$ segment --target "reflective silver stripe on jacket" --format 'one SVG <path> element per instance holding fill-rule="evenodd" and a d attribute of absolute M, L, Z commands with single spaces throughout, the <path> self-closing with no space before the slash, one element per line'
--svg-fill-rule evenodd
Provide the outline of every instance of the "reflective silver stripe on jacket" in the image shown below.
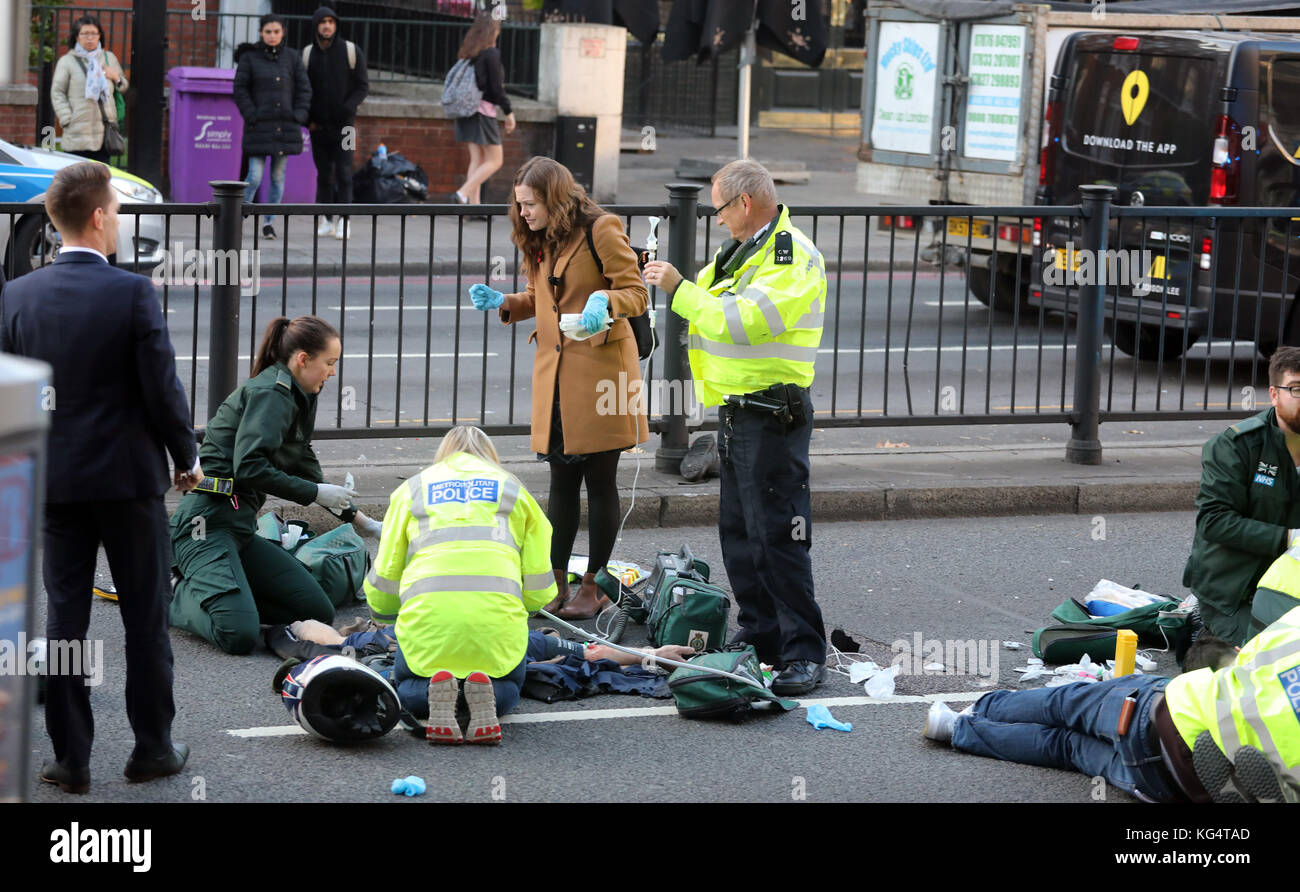
<path fill-rule="evenodd" d="M 508 594 L 522 600 L 522 590 L 519 580 L 506 577 L 490 575 L 441 575 L 429 577 L 415 581 L 401 594 L 401 602 L 403 606 L 411 599 L 424 594 L 442 592 L 483 592 Z"/>
<path fill-rule="evenodd" d="M 378 612 L 371 608 L 371 616 L 376 622 L 388 624 L 395 622 L 397 618 L 397 614 L 383 614 Z"/>
<path fill-rule="evenodd" d="M 383 593 L 395 596 L 399 594 L 400 581 L 393 581 L 378 575 L 377 571 L 372 567 L 365 577 L 365 581 L 374 588 Z"/>
<path fill-rule="evenodd" d="M 523 577 L 523 589 L 531 591 L 542 591 L 555 582 L 555 576 L 553 571 L 549 570 L 548 571 L 532 574 L 525 574 Z"/>
<path fill-rule="evenodd" d="M 1300 641 L 1292 641 L 1277 647 L 1258 653 L 1250 663 L 1226 670 L 1241 683 L 1240 701 L 1243 720 L 1257 733 L 1267 755 L 1276 755 L 1278 750 L 1267 724 L 1263 721 L 1259 708 L 1257 690 L 1251 677 L 1252 672 L 1259 668 L 1300 655 Z M 1224 752 L 1232 760 L 1242 746 L 1232 711 L 1235 699 L 1221 681 L 1216 699 L 1216 714 Z"/>
<path fill-rule="evenodd" d="M 515 542 L 507 524 L 500 526 L 493 525 L 451 526 L 423 531 L 408 544 L 407 560 L 408 564 L 419 551 L 430 546 L 452 542 L 495 542 L 508 545 L 518 551 L 518 547 Z M 421 518 L 421 526 L 432 518 Z"/>
<path fill-rule="evenodd" d="M 707 339 L 697 334 L 691 334 L 689 338 L 689 348 L 701 350 L 713 356 L 726 359 L 777 359 L 814 364 L 817 356 L 817 348 L 770 342 L 757 345 L 738 344 L 725 344 Z"/>

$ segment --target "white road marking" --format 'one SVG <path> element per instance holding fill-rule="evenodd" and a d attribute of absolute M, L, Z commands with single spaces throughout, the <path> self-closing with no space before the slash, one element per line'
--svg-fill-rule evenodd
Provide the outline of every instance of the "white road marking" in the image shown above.
<path fill-rule="evenodd" d="M 678 714 L 676 706 L 657 706 L 607 709 L 561 711 L 545 713 L 520 713 L 508 715 L 501 719 L 502 724 L 540 723 L 631 718 Z M 815 705 L 823 705 L 829 708 L 842 708 L 862 706 L 881 706 L 907 704 L 974 700 L 988 691 L 969 691 L 926 695 L 900 695 L 887 699 L 878 699 L 862 696 L 847 696 L 799 700 L 800 708 Z M 226 731 L 232 736 L 244 738 L 257 738 L 300 735 L 308 733 L 298 725 L 286 725 L 249 728 Z"/>

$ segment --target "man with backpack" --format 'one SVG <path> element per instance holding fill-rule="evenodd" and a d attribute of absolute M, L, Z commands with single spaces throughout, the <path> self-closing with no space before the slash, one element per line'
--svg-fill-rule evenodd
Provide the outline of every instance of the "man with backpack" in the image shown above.
<path fill-rule="evenodd" d="M 338 38 L 338 18 L 329 6 L 320 6 L 313 15 L 314 42 L 303 49 L 303 59 L 312 88 L 309 122 L 312 155 L 317 171 L 316 202 L 339 204 L 352 203 L 352 165 L 356 141 L 355 118 L 357 109 L 368 93 L 368 77 L 364 54 L 354 43 Z M 342 216 L 334 223 L 330 214 L 321 219 L 317 234 L 323 236 L 332 234 L 337 240 L 347 238 L 347 222 Z"/>

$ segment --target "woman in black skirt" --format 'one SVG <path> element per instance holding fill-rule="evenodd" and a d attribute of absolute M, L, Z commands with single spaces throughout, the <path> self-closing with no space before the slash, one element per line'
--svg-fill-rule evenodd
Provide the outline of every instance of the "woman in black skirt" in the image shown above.
<path fill-rule="evenodd" d="M 503 165 L 503 151 L 497 117 L 498 108 L 505 113 L 505 133 L 510 134 L 515 128 L 515 117 L 504 89 L 504 70 L 496 43 L 500 32 L 500 22 L 490 15 L 481 15 L 475 21 L 466 35 L 458 54 L 458 59 L 472 59 L 477 85 L 483 94 L 477 113 L 454 121 L 455 141 L 469 145 L 469 163 L 466 180 L 453 195 L 461 204 L 480 204 L 480 186 Z"/>

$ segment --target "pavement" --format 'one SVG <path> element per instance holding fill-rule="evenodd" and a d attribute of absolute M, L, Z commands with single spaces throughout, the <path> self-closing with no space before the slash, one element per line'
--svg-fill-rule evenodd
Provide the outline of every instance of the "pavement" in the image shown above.
<path fill-rule="evenodd" d="M 1206 422 L 1204 438 L 1187 430 L 1188 422 L 1169 426 L 1177 438 L 1161 438 L 1159 429 L 1148 425 L 1152 439 L 1115 439 L 1125 434 L 1102 435 L 1103 462 L 1093 466 L 1065 461 L 1066 427 L 1043 428 L 1056 433 L 1046 442 L 1000 442 L 988 445 L 966 445 L 954 434 L 949 444 L 913 445 L 886 437 L 873 446 L 856 445 L 879 435 L 869 431 L 815 430 L 810 451 L 813 518 L 822 521 L 890 521 L 919 519 L 1043 515 L 1080 515 L 1092 517 L 1114 513 L 1193 510 L 1200 474 L 1200 451 L 1205 438 L 1228 422 Z M 619 468 L 619 486 L 628 529 L 704 526 L 716 525 L 719 488 L 717 477 L 694 484 L 655 468 L 656 437 L 623 457 Z M 337 483 L 352 472 L 359 494 L 356 504 L 366 515 L 381 518 L 393 489 L 431 463 L 437 439 L 411 438 L 398 441 L 316 441 L 326 479 Z M 505 465 L 545 507 L 549 484 L 548 466 L 528 451 L 526 438 L 494 438 Z M 327 529 L 338 523 L 318 507 L 270 501 L 288 519 L 306 519 L 315 529 Z"/>

